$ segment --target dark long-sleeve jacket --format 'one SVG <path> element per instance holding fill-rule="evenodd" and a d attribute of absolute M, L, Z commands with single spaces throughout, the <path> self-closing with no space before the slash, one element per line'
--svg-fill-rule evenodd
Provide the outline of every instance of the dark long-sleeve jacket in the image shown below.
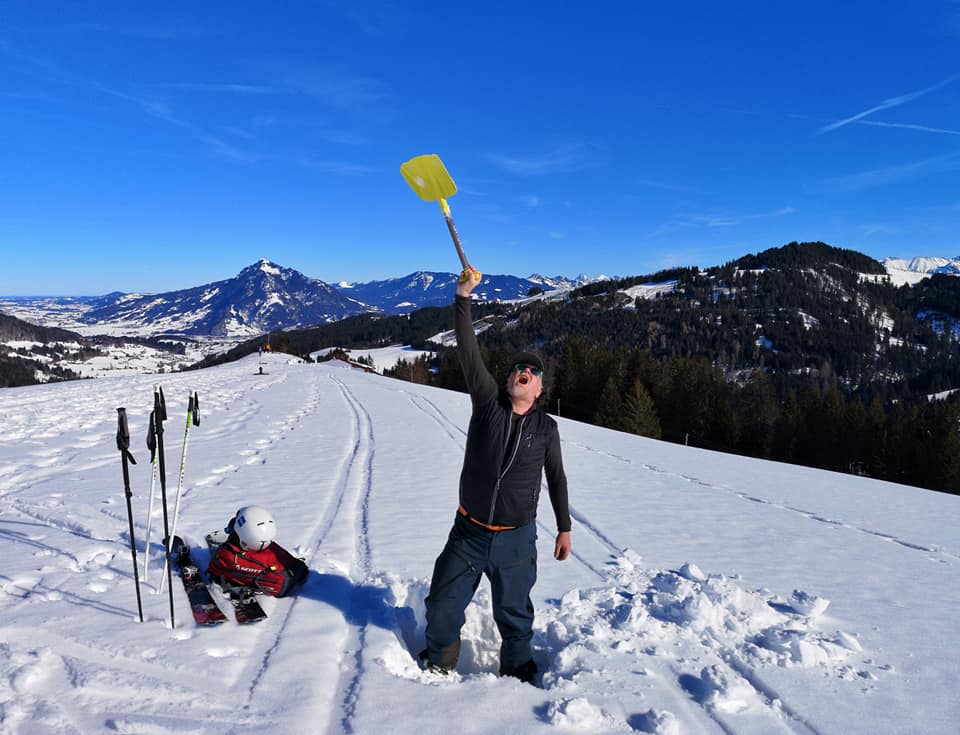
<path fill-rule="evenodd" d="M 510 397 L 504 386 L 499 385 L 483 363 L 472 324 L 470 299 L 457 295 L 455 305 L 455 324 L 460 362 L 473 406 L 459 488 L 460 504 L 471 517 L 492 526 L 521 526 L 535 520 L 540 491 L 542 472 L 546 473 L 549 494 L 555 515 L 558 531 L 570 531 L 571 525 L 568 507 L 567 484 L 563 468 L 558 428 L 554 419 L 537 406 L 521 417 L 514 416 Z M 512 432 L 514 420 L 519 424 Z"/>

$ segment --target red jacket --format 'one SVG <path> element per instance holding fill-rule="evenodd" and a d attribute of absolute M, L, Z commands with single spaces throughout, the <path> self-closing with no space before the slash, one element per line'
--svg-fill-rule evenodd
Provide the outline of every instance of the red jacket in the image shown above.
<path fill-rule="evenodd" d="M 274 542 L 262 551 L 249 551 L 242 549 L 235 536 L 231 534 L 230 538 L 217 549 L 209 564 L 209 573 L 217 581 L 223 580 L 232 585 L 250 587 L 273 596 L 282 597 L 289 593 L 292 587 L 305 581 L 308 571 L 305 563 Z"/>

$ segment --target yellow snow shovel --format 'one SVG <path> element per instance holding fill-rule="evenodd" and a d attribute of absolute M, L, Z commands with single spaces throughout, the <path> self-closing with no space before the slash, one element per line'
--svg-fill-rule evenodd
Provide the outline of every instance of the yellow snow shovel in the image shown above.
<path fill-rule="evenodd" d="M 470 268 L 453 221 L 446 199 L 456 193 L 457 187 L 437 154 L 428 154 L 415 157 L 400 165 L 401 174 L 413 190 L 425 201 L 438 201 L 464 270 Z"/>

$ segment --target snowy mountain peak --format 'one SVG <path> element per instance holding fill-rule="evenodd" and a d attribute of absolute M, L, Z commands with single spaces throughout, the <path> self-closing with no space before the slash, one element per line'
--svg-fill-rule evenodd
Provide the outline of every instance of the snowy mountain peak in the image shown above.
<path fill-rule="evenodd" d="M 261 275 L 275 277 L 282 277 L 287 273 L 296 272 L 281 266 L 267 259 L 263 258 L 257 262 L 243 269 L 237 276 L 241 278 Z"/>
<path fill-rule="evenodd" d="M 956 269 L 960 264 L 960 258 L 954 259 L 935 256 L 918 256 L 910 259 L 896 258 L 886 258 L 881 261 L 888 269 L 892 268 L 917 272 L 922 273 L 931 273 L 938 272 L 944 268 L 952 268 Z"/>
<path fill-rule="evenodd" d="M 366 307 L 342 295 L 335 289 L 321 280 L 310 278 L 295 270 L 283 267 L 267 259 L 262 259 L 242 270 L 233 278 L 188 289 L 160 294 L 122 296 L 89 311 L 82 320 L 87 323 L 120 322 L 134 330 L 192 335 L 247 337 L 278 329 L 309 326 L 335 320 L 366 311 Z"/>
<path fill-rule="evenodd" d="M 406 313 L 428 306 L 446 306 L 453 302 L 458 277 L 457 273 L 417 271 L 402 277 L 364 283 L 354 283 L 337 286 L 342 290 L 349 289 L 350 297 L 367 304 L 378 307 L 388 314 Z M 587 284 L 595 280 L 582 275 L 572 280 L 563 276 L 547 277 L 535 274 L 528 278 L 484 273 L 482 284 L 473 292 L 479 301 L 511 301 L 526 298 L 534 287 L 542 290 L 571 289 Z"/>
<path fill-rule="evenodd" d="M 579 275 L 573 279 L 560 275 L 550 277 L 535 273 L 528 276 L 527 280 L 534 283 L 539 284 L 548 289 L 571 288 L 576 288 L 585 285 L 596 280 L 583 274 Z"/>
<path fill-rule="evenodd" d="M 893 281 L 898 284 L 914 284 L 934 274 L 960 275 L 960 255 L 956 258 L 949 258 L 934 256 L 918 256 L 910 259 L 900 258 L 886 258 L 881 261 Z"/>
<path fill-rule="evenodd" d="M 342 280 L 334 286 L 262 257 L 241 270 L 235 277 L 182 290 L 155 294 L 113 292 L 105 296 L 87 299 L 71 307 L 76 329 L 85 330 L 95 326 L 116 334 L 145 336 L 162 334 L 171 335 L 247 338 L 269 331 L 304 327 L 337 320 L 367 312 L 390 314 L 408 313 L 426 306 L 446 306 L 453 302 L 458 274 L 446 272 L 415 271 L 401 277 L 363 283 Z M 512 275 L 485 275 L 482 287 L 475 292 L 478 299 L 485 301 L 507 301 L 525 298 L 534 286 L 547 290 L 576 287 L 592 280 L 582 275 L 573 280 L 560 276 L 549 278 L 539 276 L 523 279 Z M 34 307 L 38 313 L 54 314 L 51 324 L 61 324 L 64 307 L 39 304 Z M 77 299 L 65 298 L 57 301 L 67 303 Z M 41 324 L 45 320 L 40 316 L 34 319 Z"/>

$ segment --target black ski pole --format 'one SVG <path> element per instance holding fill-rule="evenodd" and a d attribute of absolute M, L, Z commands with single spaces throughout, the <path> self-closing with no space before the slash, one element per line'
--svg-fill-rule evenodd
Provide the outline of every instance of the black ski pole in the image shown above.
<path fill-rule="evenodd" d="M 163 510 L 164 530 L 165 534 L 164 543 L 166 559 L 170 558 L 172 541 L 170 534 L 166 487 L 165 463 L 163 441 L 163 423 L 167 418 L 164 396 L 161 386 L 156 386 L 154 394 L 154 424 L 153 428 L 156 438 L 157 455 L 161 490 L 161 499 Z M 174 606 L 171 565 L 167 564 L 167 585 L 169 597 L 171 628 L 175 628 Z"/>
<path fill-rule="evenodd" d="M 137 560 L 132 507 L 132 495 L 130 484 L 128 463 L 137 464 L 129 449 L 130 441 L 125 407 L 117 408 L 118 413 L 117 446 L 121 454 L 125 496 L 128 514 L 130 541 L 133 563 L 134 575 L 138 608 L 140 622 L 143 622 L 143 617 Z"/>
<path fill-rule="evenodd" d="M 185 463 L 187 455 L 187 450 L 190 425 L 199 426 L 198 394 L 195 390 L 189 394 L 188 401 L 186 427 L 182 449 L 181 462 L 174 506 L 173 520 L 171 529 L 171 533 L 176 537 L 177 526 L 185 469 Z M 169 556 L 165 563 L 164 572 L 166 572 L 170 562 Z M 163 577 L 161 577 L 161 591 L 163 584 Z"/>
<path fill-rule="evenodd" d="M 151 480 L 148 507 L 148 514 L 146 526 L 144 572 L 144 582 L 148 583 L 148 570 L 150 557 L 151 539 L 156 484 L 158 472 L 156 457 L 156 436 L 154 428 L 155 422 L 155 414 L 152 409 L 149 417 L 148 430 L 146 440 L 146 445 L 150 453 L 151 475 Z"/>

